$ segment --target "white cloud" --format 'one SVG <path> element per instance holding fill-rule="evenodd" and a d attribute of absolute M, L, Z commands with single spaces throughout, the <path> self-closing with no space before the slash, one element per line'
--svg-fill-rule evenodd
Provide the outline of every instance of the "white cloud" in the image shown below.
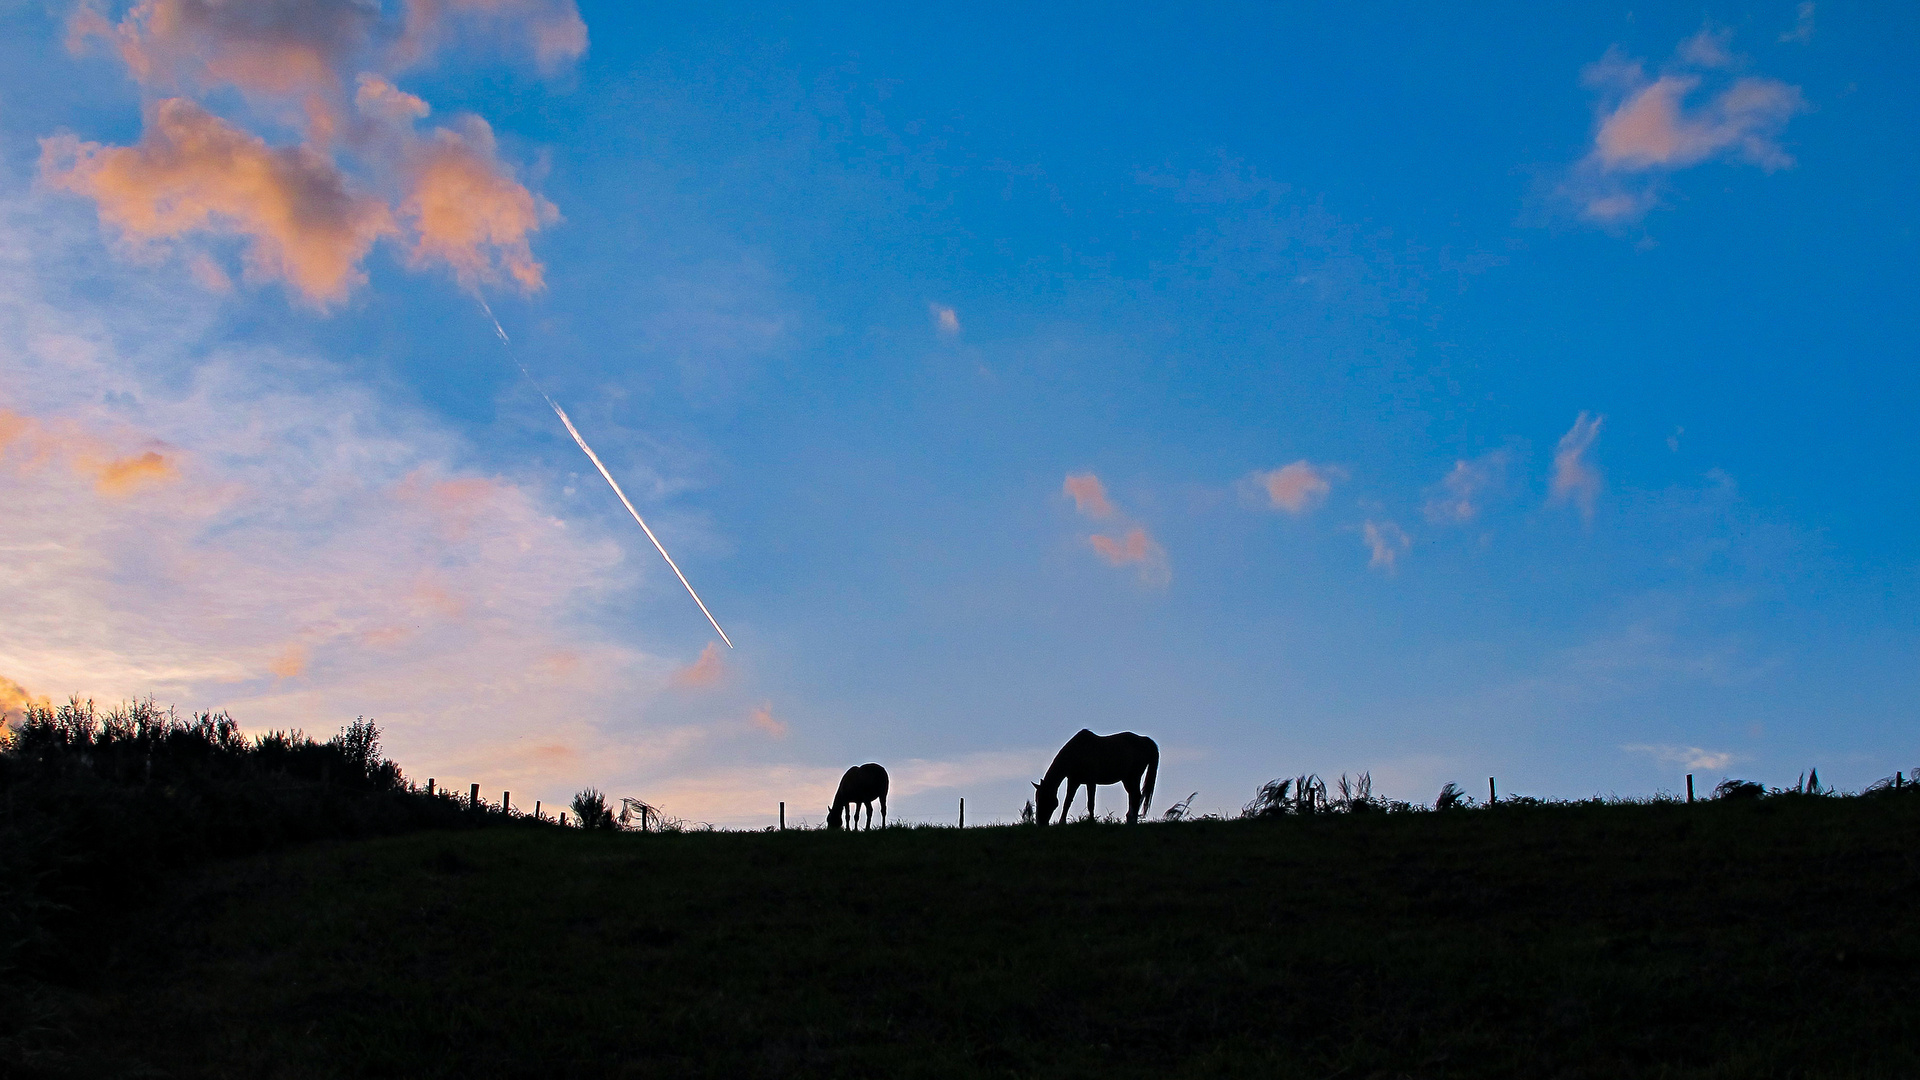
<path fill-rule="evenodd" d="M 1620 747 L 1624 752 L 1649 755 L 1659 762 L 1681 765 L 1688 769 L 1710 772 L 1723 771 L 1738 758 L 1734 753 L 1727 751 L 1713 751 L 1698 747 L 1669 745 L 1630 744 Z"/>
<path fill-rule="evenodd" d="M 1363 526 L 1363 541 L 1370 551 L 1369 567 L 1391 574 L 1396 570 L 1397 560 L 1410 548 L 1410 538 L 1398 525 L 1390 521 L 1379 521 L 1367 520 Z"/>
<path fill-rule="evenodd" d="M 948 306 L 930 302 L 928 306 L 930 315 L 934 321 L 936 329 L 943 335 L 950 337 L 957 336 L 961 330 L 961 323 L 954 308 Z"/>
<path fill-rule="evenodd" d="M 1469 460 L 1457 460 L 1453 468 L 1432 490 L 1423 510 L 1429 521 L 1438 524 L 1462 524 L 1475 520 L 1479 515 L 1487 499 L 1497 494 L 1504 485 L 1509 455 L 1505 450 L 1496 450 Z"/>

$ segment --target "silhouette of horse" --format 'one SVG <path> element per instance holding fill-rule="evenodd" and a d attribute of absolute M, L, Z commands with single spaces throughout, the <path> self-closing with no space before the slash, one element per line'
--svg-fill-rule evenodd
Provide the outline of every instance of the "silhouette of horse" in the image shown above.
<path fill-rule="evenodd" d="M 860 807 L 865 806 L 867 828 L 871 829 L 874 800 L 879 800 L 883 829 L 886 821 L 886 800 L 889 787 L 889 779 L 886 770 L 875 762 L 848 768 L 839 785 L 826 822 L 830 830 L 842 829 L 846 809 L 852 805 L 852 827 L 859 827 Z"/>
<path fill-rule="evenodd" d="M 1127 731 L 1103 737 L 1083 728 L 1059 751 L 1040 783 L 1035 784 L 1035 821 L 1047 825 L 1059 805 L 1063 824 L 1080 786 L 1086 785 L 1089 821 L 1093 818 L 1096 785 L 1118 783 L 1124 785 L 1129 797 L 1128 824 L 1137 822 L 1139 813 L 1150 806 L 1160 755 L 1153 739 Z M 1069 787 L 1064 805 L 1057 801 L 1060 780 L 1065 779 Z"/>

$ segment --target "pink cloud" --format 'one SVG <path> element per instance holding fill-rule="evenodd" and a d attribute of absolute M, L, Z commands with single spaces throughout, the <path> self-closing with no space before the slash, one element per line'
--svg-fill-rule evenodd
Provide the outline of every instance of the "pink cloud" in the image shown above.
<path fill-rule="evenodd" d="M 177 453 L 162 454 L 157 449 L 124 455 L 115 441 L 94 433 L 69 420 L 46 422 L 5 409 L 0 409 L 0 453 L 10 453 L 16 445 L 25 453 L 15 455 L 20 468 L 33 469 L 57 459 L 64 459 L 74 472 L 93 481 L 95 493 L 110 498 L 120 498 L 148 486 L 166 485 L 178 478 Z"/>
<path fill-rule="evenodd" d="M 785 738 L 789 730 L 788 724 L 774 716 L 770 701 L 753 709 L 748 720 L 756 728 L 777 739 Z"/>
<path fill-rule="evenodd" d="M 1264 490 L 1271 508 L 1283 510 L 1298 516 L 1323 503 L 1331 488 L 1334 472 L 1326 467 L 1316 467 L 1303 459 L 1267 472 L 1254 474 L 1252 479 L 1257 486 Z"/>
<path fill-rule="evenodd" d="M 415 267 L 438 262 L 450 267 L 461 284 L 468 287 L 501 280 L 501 270 L 525 293 L 544 288 L 544 268 L 531 254 L 529 234 L 560 218 L 554 206 L 516 181 L 497 156 L 491 128 L 479 117 L 467 117 L 459 130 L 440 128 L 411 148 L 405 166 L 408 192 L 399 212 L 416 233 L 409 260 Z"/>
<path fill-rule="evenodd" d="M 1577 204 L 1583 217 L 1608 225 L 1638 220 L 1657 204 L 1658 180 L 1665 175 L 1715 160 L 1744 162 L 1771 171 L 1791 167 L 1795 161 L 1778 140 L 1791 119 L 1809 108 L 1800 89 L 1779 80 L 1753 75 L 1734 77 L 1729 73 L 1743 62 L 1730 51 L 1731 31 L 1709 26 L 1680 44 L 1670 69 L 1650 78 L 1643 64 L 1613 51 L 1587 69 L 1584 81 L 1602 92 L 1591 152 L 1571 172 L 1562 192 Z"/>
<path fill-rule="evenodd" d="M 183 96 L 162 100 L 151 109 L 139 145 L 111 148 L 61 135 L 43 141 L 41 176 L 54 187 L 94 199 L 102 219 L 133 247 L 200 237 L 242 237 L 249 281 L 284 281 L 304 300 L 324 309 L 365 282 L 364 259 L 379 239 L 403 239 L 411 266 L 445 265 L 465 288 L 503 281 L 528 294 L 544 287 L 544 268 L 531 252 L 530 236 L 560 218 L 555 206 L 526 188 L 499 157 L 491 128 L 477 116 L 416 135 L 412 125 L 431 111 L 426 101 L 393 85 L 390 74 L 430 55 L 456 25 L 511 44 L 529 44 L 544 67 L 569 62 L 586 49 L 586 31 L 573 0 L 404 0 L 398 17 L 362 0 L 140 0 L 116 23 L 89 6 L 72 19 L 73 41 L 106 40 L 141 85 L 200 92 L 231 85 L 301 132 L 295 145 L 275 147 Z M 222 269 L 203 251 L 186 254 L 188 275 L 216 292 L 231 287 Z"/>
<path fill-rule="evenodd" d="M 670 678 L 671 685 L 681 688 L 707 688 L 717 685 L 723 677 L 726 669 L 715 643 L 708 642 L 694 662 L 676 671 Z"/>
<path fill-rule="evenodd" d="M 1604 420 L 1604 416 L 1592 416 L 1582 411 L 1573 426 L 1559 441 L 1555 450 L 1550 488 L 1552 502 L 1570 501 L 1577 505 L 1586 519 L 1591 520 L 1596 499 L 1602 484 L 1602 478 L 1597 468 L 1587 459 L 1587 455 L 1598 434 Z"/>
<path fill-rule="evenodd" d="M 1078 512 L 1090 518 L 1105 519 L 1113 517 L 1116 512 L 1106 493 L 1104 486 L 1094 473 L 1067 476 L 1063 484 L 1063 492 L 1073 499 Z"/>
<path fill-rule="evenodd" d="M 241 236 L 248 240 L 245 258 L 248 274 L 256 280 L 284 280 L 309 301 L 322 306 L 342 300 L 365 276 L 359 264 L 377 239 L 394 231 L 393 219 L 382 201 L 353 190 L 333 161 L 306 147 L 273 148 L 181 97 L 162 100 L 150 110 L 140 144 L 130 147 L 105 147 L 65 135 L 42 140 L 41 175 L 52 186 L 94 199 L 101 218 L 134 245 L 198 234 Z"/>
<path fill-rule="evenodd" d="M 1642 171 L 1656 168 L 1677 169 L 1695 165 L 1714 157 L 1729 156 L 1772 170 L 1792 166 L 1793 160 L 1776 141 L 1779 132 L 1791 117 L 1806 108 L 1799 89 L 1773 79 L 1750 77 L 1737 80 L 1696 108 L 1688 109 L 1684 100 L 1701 85 L 1700 77 L 1668 75 L 1642 87 L 1603 119 L 1595 139 L 1595 158 L 1605 171 Z"/>
<path fill-rule="evenodd" d="M 1101 558 L 1112 566 L 1137 566 L 1141 582 L 1152 587 L 1165 587 L 1170 581 L 1170 568 L 1164 549 L 1139 525 L 1128 529 L 1119 539 L 1097 534 L 1088 537 L 1088 543 Z"/>

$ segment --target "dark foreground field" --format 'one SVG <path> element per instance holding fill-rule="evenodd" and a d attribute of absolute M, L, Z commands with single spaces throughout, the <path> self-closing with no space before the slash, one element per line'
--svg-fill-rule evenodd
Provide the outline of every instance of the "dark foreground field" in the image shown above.
<path fill-rule="evenodd" d="M 551 830 L 433 832 L 320 847 L 212 868 L 100 932 L 126 939 L 106 971 L 43 1000 L 48 1072 L 204 1076 L 826 1076 L 1778 1077 L 1920 1075 L 1920 797 L 1567 807 L 1154 825 L 830 833 L 630 835 Z"/>

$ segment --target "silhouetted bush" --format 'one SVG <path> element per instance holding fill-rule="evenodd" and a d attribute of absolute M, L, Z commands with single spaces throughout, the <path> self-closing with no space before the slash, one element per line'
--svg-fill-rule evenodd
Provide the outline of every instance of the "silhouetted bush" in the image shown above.
<path fill-rule="evenodd" d="M 613 813 L 607 804 L 606 796 L 594 788 L 587 788 L 577 793 L 572 800 L 571 807 L 581 828 L 592 830 L 613 830 L 616 826 Z"/>
<path fill-rule="evenodd" d="M 1473 804 L 1473 799 L 1462 790 L 1456 782 L 1448 781 L 1436 796 L 1434 807 L 1435 811 L 1443 811 L 1470 808 Z"/>
<path fill-rule="evenodd" d="M 1714 789 L 1713 798 L 1718 799 L 1749 800 L 1757 800 L 1766 794 L 1766 788 L 1760 783 L 1731 778 L 1724 780 Z"/>
<path fill-rule="evenodd" d="M 454 798 L 427 795 L 407 784 L 399 767 L 381 755 L 377 725 L 361 717 L 324 743 L 296 731 L 273 731 L 248 739 L 228 714 L 204 712 L 184 718 L 144 700 L 104 711 L 77 699 L 58 707 L 30 706 L 12 729 L 0 728 L 0 954 L 0 969 L 13 963 L 52 977 L 87 962 L 90 937 L 76 932 L 168 871 L 214 858 L 248 854 L 300 842 L 519 820 L 498 812 L 475 812 Z"/>

